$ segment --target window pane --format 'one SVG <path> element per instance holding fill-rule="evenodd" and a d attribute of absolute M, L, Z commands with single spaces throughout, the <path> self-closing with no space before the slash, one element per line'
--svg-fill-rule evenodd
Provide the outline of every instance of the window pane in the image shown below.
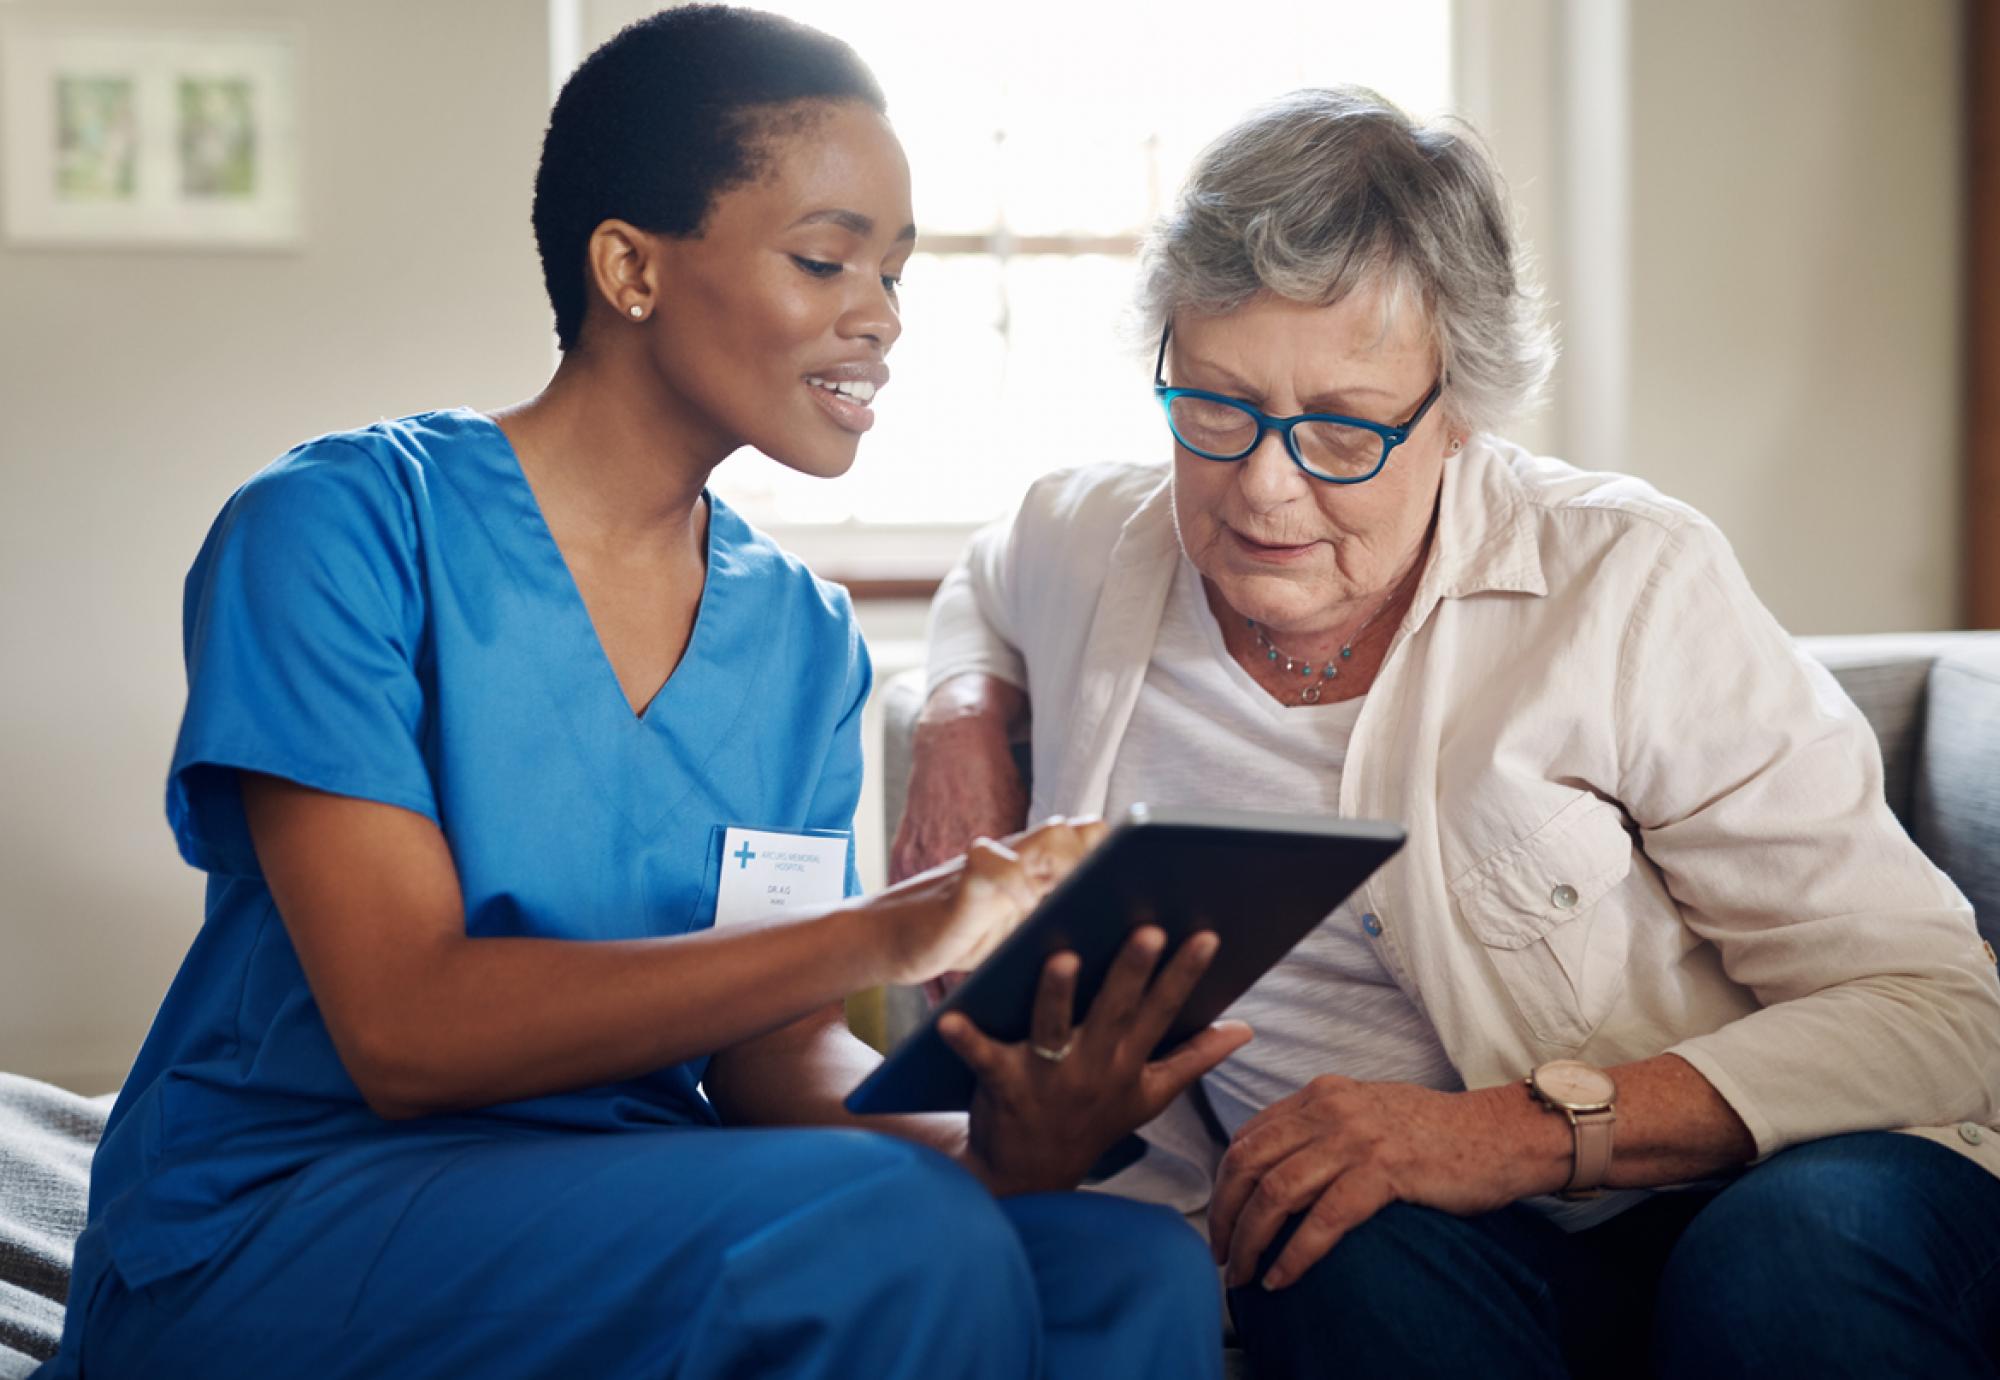
<path fill-rule="evenodd" d="M 876 424 L 862 440 L 857 463 L 847 476 L 829 481 L 799 474 L 748 450 L 730 459 L 715 473 L 715 488 L 756 520 L 783 524 L 840 522 L 856 519 L 896 522 L 965 522 L 994 511 L 991 497 L 976 496 L 996 392 L 989 384 L 1003 375 L 1006 359 L 1000 321 L 1004 302 L 1000 262 L 985 256 L 938 256 L 913 254 L 904 274 L 904 340 L 890 356 L 891 383 L 875 400 Z M 950 488 L 938 487 L 939 474 L 950 474 Z"/>
<path fill-rule="evenodd" d="M 1451 0 L 1236 0 L 1219 11 L 1212 1 L 1015 0 L 985 9 L 924 0 L 760 0 L 763 5 L 846 38 L 878 74 L 910 158 L 920 235 L 1138 235 L 1163 211 L 1199 149 L 1254 104 L 1296 87 L 1353 81 L 1373 86 L 1421 117 L 1449 108 Z M 894 375 L 853 472 L 837 481 L 809 480 L 752 453 L 735 457 L 716 474 L 716 488 L 758 521 L 775 524 L 980 522 L 1009 510 L 1032 478 L 1055 467 L 1101 460 L 1164 459 L 1170 442 L 1150 389 L 1151 345 L 1125 339 L 1135 263 L 1127 256 L 917 254 L 904 278 L 904 335 L 891 360 Z M 644 0 L 592 0 L 590 45 L 655 7 Z"/>

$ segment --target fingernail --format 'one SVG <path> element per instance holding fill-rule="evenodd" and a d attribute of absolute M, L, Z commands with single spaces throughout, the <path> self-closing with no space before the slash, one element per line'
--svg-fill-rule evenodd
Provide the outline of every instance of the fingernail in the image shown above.
<path fill-rule="evenodd" d="M 1269 1292 L 1281 1288 L 1288 1282 L 1288 1278 L 1282 1270 L 1274 1269 L 1264 1277 L 1262 1287 Z"/>

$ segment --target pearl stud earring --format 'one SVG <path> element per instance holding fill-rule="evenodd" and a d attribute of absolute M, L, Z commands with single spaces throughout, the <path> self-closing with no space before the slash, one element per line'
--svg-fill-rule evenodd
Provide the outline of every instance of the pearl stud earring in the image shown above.
<path fill-rule="evenodd" d="M 646 313 L 643 305 L 635 303 L 630 306 L 628 310 L 631 317 L 635 319 L 642 319 Z"/>

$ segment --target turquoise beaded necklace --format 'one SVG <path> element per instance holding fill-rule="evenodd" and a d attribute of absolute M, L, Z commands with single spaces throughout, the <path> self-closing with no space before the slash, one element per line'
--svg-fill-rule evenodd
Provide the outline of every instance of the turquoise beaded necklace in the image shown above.
<path fill-rule="evenodd" d="M 1282 662 L 1282 670 L 1287 674 L 1297 671 L 1307 683 L 1301 689 L 1298 704 L 1315 704 L 1321 699 L 1325 686 L 1339 677 L 1342 663 L 1351 660 L 1354 644 L 1397 597 L 1401 586 L 1401 580 L 1388 597 L 1356 627 L 1340 646 L 1336 657 L 1329 657 L 1316 673 L 1313 661 L 1296 659 L 1276 646 L 1263 626 L 1254 619 L 1246 617 L 1245 623 L 1270 662 Z"/>

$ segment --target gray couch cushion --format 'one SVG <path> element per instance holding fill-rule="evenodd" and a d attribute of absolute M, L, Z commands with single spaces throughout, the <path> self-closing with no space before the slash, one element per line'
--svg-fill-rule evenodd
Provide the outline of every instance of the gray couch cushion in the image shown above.
<path fill-rule="evenodd" d="M 1874 729 L 1883 757 L 1885 797 L 1893 812 L 1909 827 L 1915 766 L 1924 730 L 1926 692 L 1931 662 L 1923 657 L 1886 657 L 1828 661 L 1834 676 Z"/>
<path fill-rule="evenodd" d="M 91 1158 L 110 1111 L 111 1097 L 91 1099 L 18 1076 L 0 1073 L 0 1322 L 0 1380 L 25 1376 L 56 1350 L 62 1328 L 73 1245 L 84 1224 Z"/>
<path fill-rule="evenodd" d="M 1915 782 L 1925 733 L 1930 672 L 1936 662 L 1957 657 L 1989 655 L 2000 642 L 2000 635 L 1974 632 L 1914 633 L 1811 637 L 1800 639 L 1800 647 L 1825 665 L 1866 718 L 1877 737 L 1883 760 L 1885 797 L 1894 812 L 1907 828 L 1912 826 Z"/>
<path fill-rule="evenodd" d="M 1952 878 L 1972 902 L 1982 936 L 2000 947 L 2000 649 L 1991 646 L 1957 653 L 1940 659 L 1931 670 L 1924 736 L 1914 785 L 1912 833 L 1919 845 Z"/>

